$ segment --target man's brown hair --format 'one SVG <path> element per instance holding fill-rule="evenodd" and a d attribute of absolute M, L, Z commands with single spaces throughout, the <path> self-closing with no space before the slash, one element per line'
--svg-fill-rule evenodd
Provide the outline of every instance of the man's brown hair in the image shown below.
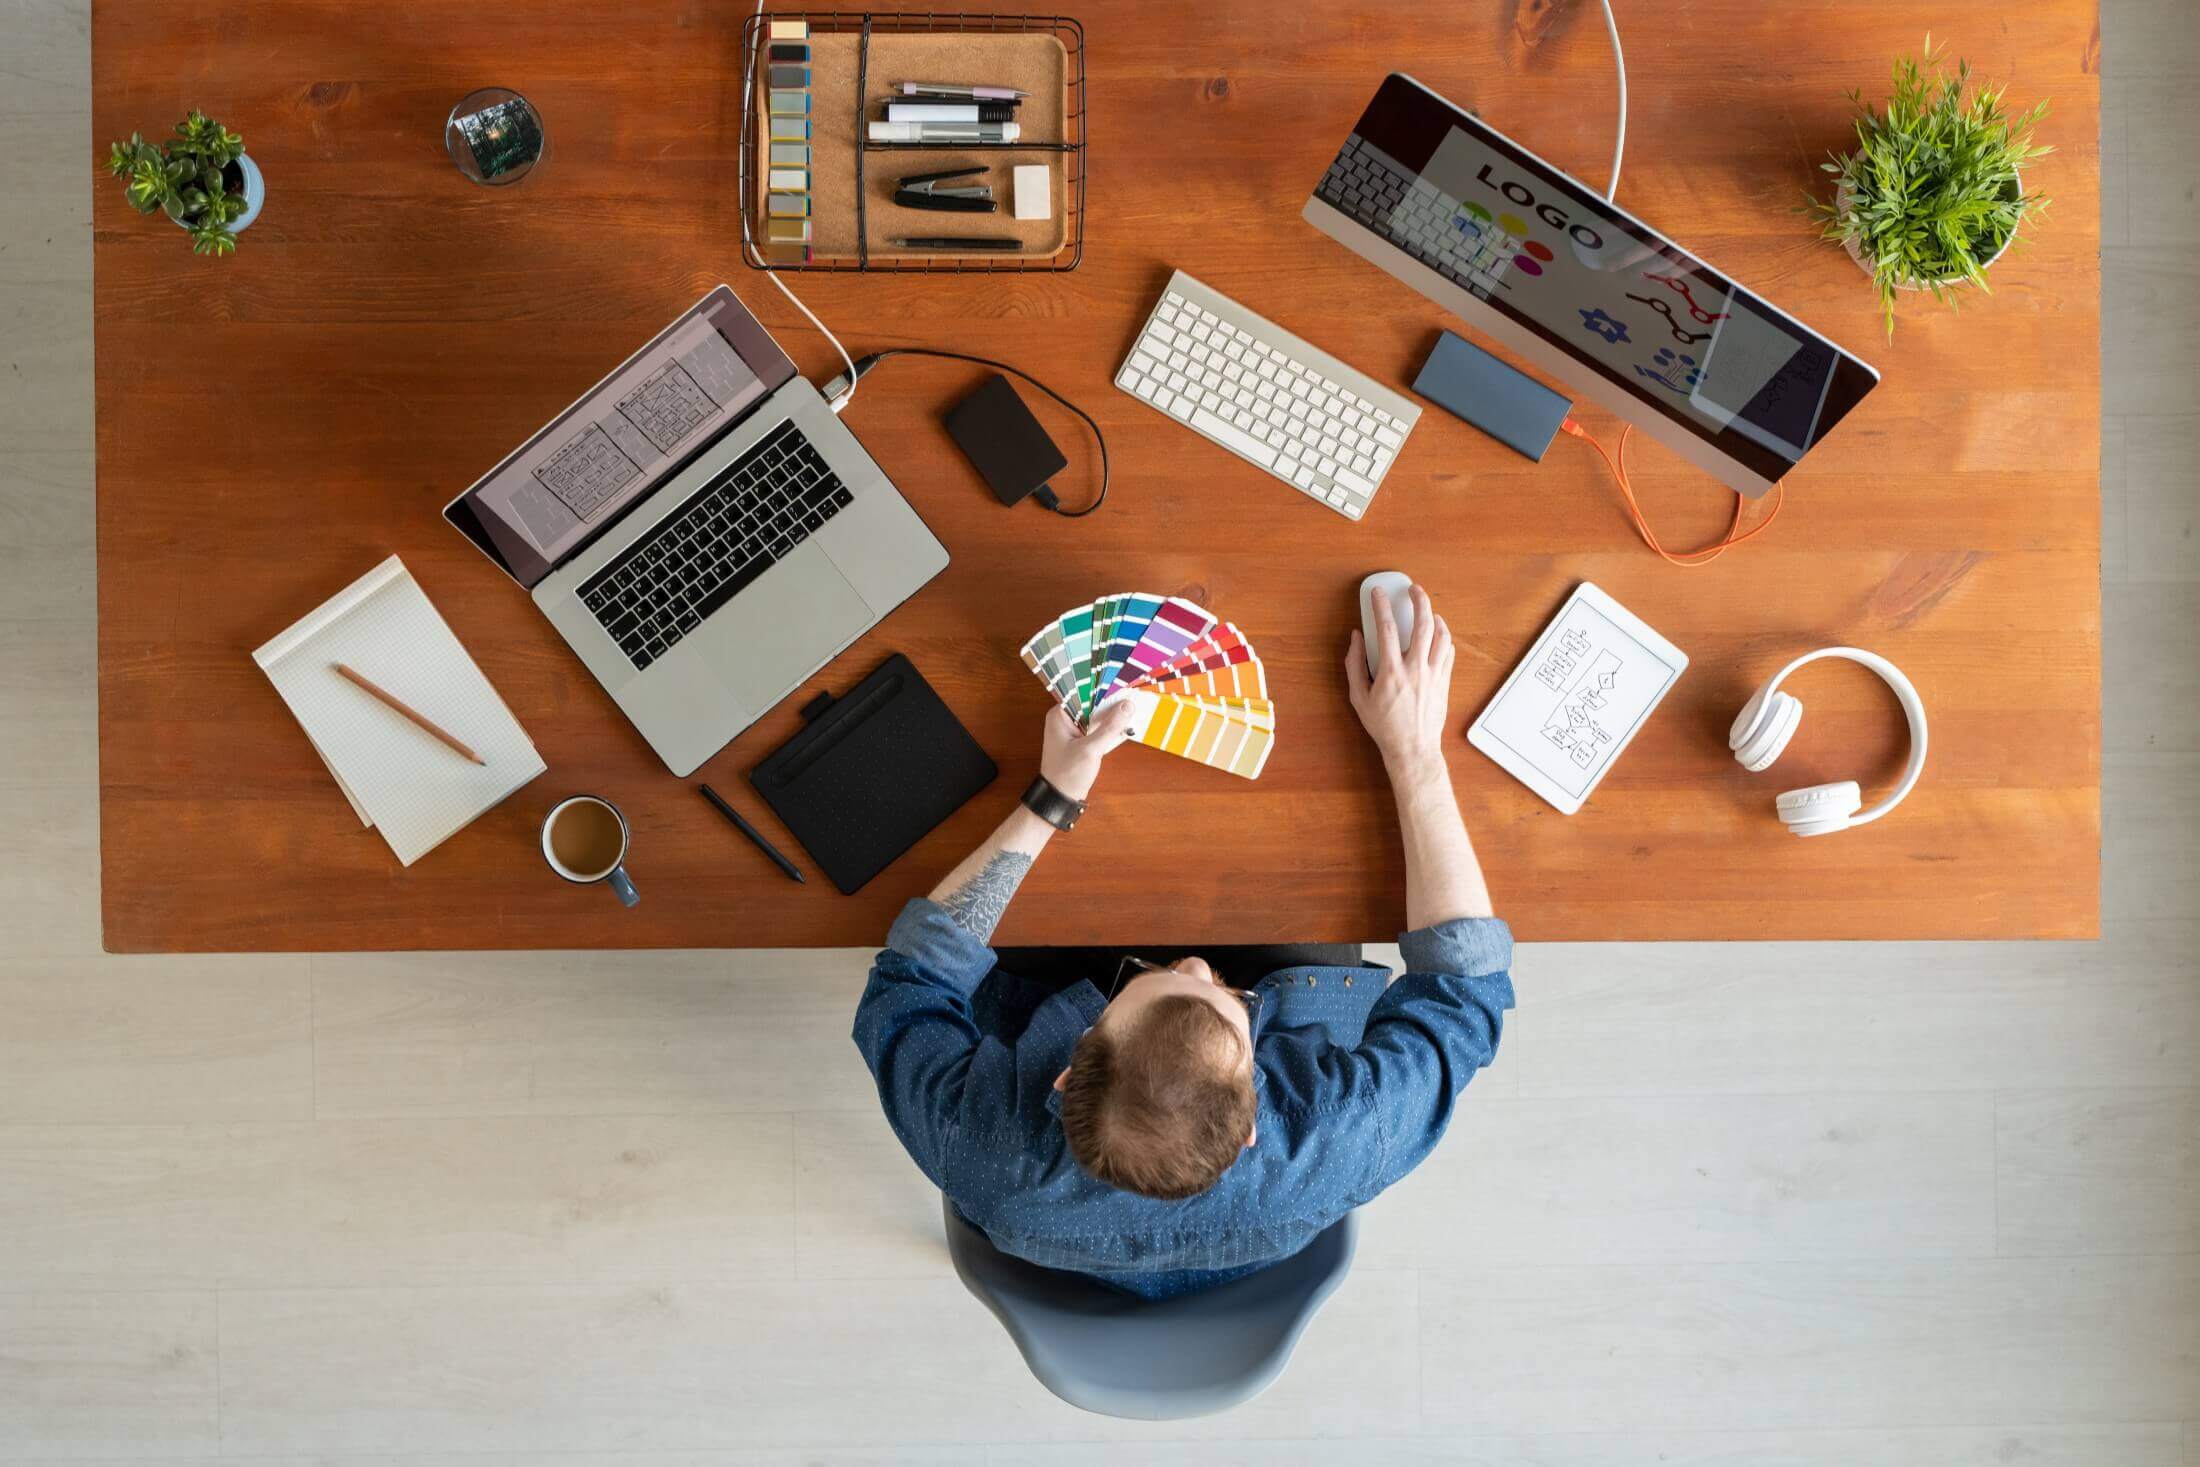
<path fill-rule="evenodd" d="M 1254 1127 L 1258 1107 L 1243 1037 L 1214 1006 L 1194 996 L 1178 995 L 1154 1001 L 1125 1033 L 1111 1033 L 1105 1020 L 1086 1033 L 1075 1048 L 1063 1094 L 1062 1119 L 1071 1154 L 1087 1172 L 1107 1184 L 1161 1201 L 1193 1197 L 1210 1189 L 1240 1153 Z"/>

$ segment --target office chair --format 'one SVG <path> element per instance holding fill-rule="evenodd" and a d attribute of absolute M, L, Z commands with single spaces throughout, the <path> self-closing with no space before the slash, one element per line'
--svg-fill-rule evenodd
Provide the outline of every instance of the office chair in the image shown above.
<path fill-rule="evenodd" d="M 1356 1215 L 1348 1214 L 1321 1233 L 1300 1253 L 1258 1273 L 1196 1293 L 1155 1301 L 1141 1300 L 1070 1273 L 1047 1269 L 998 1251 L 983 1233 L 962 1220 L 943 1197 L 943 1219 L 950 1256 L 965 1287 L 998 1317 L 1041 1385 L 1074 1406 L 1102 1415 L 1145 1420 L 1172 1420 L 1217 1413 L 1252 1399 L 1280 1377 L 1304 1329 L 1347 1274 L 1355 1250 Z"/>

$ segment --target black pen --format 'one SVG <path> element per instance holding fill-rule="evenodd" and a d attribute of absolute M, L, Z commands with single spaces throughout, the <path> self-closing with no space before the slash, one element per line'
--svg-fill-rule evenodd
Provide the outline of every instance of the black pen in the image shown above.
<path fill-rule="evenodd" d="M 1019 248 L 1023 242 L 1015 238 L 993 237 L 921 237 L 890 240 L 894 246 L 910 249 L 952 251 L 1005 250 Z"/>
<path fill-rule="evenodd" d="M 796 866 L 707 784 L 699 786 L 705 798 L 739 830 L 771 859 L 785 874 L 799 883 L 806 884 L 806 879 Z"/>

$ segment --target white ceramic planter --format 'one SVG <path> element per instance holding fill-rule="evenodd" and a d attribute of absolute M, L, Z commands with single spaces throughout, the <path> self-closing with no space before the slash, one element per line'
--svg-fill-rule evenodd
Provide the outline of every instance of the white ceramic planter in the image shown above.
<path fill-rule="evenodd" d="M 227 232 L 233 235 L 241 233 L 257 218 L 264 204 L 265 194 L 264 178 L 256 163 L 247 155 L 241 155 L 235 160 L 242 177 L 242 195 L 247 203 L 244 212 L 227 226 Z M 185 221 L 170 214 L 171 219 L 181 228 L 189 229 Z"/>
<path fill-rule="evenodd" d="M 1904 280 L 1897 282 L 1897 289 L 1905 291 L 1921 291 L 1936 287 L 1947 288 L 1973 284 L 1967 277 L 1955 276 L 1931 282 Z M 1848 255 L 1868 277 L 1874 274 L 1872 263 L 1863 255 L 1852 236 L 1844 235 L 1842 242 Z M 1853 190 L 1845 180 L 1837 185 L 1836 208 L 1845 218 L 1853 197 Z M 1981 262 L 1982 270 L 1991 268 L 2008 250 L 2015 241 L 2017 231 L 2013 231 L 1992 256 Z M 2016 181 L 2016 194 L 2020 200 L 2023 196 L 2023 185 L 2020 173 Z"/>

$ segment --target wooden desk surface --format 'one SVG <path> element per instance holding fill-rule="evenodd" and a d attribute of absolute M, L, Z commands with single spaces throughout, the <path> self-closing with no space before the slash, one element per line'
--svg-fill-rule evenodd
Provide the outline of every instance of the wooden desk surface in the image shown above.
<path fill-rule="evenodd" d="M 1587 180 L 1603 179 L 1612 135 L 1611 61 L 1595 6 L 1581 3 L 1532 48 L 1513 31 L 1513 0 L 1457 5 L 1439 26 L 1396 4 L 1088 0 L 1093 181 L 1084 267 L 1066 276 L 802 279 L 798 289 L 855 350 L 923 343 L 1012 359 L 1102 417 L 1116 466 L 1109 508 L 1077 523 L 996 506 L 938 426 L 976 371 L 898 360 L 867 381 L 847 420 L 952 550 L 952 568 L 814 682 L 839 691 L 893 650 L 908 652 L 1003 767 L 999 782 L 855 898 L 786 882 L 653 756 L 527 601 L 438 518 L 443 503 L 715 282 L 729 280 L 817 380 L 831 374 L 831 351 L 737 254 L 738 3 L 553 4 L 512 25 L 498 6 L 432 7 L 411 23 L 349 0 L 98 0 L 93 142 L 164 130 L 193 103 L 242 132 L 269 180 L 266 211 L 228 261 L 195 260 L 172 224 L 136 216 L 103 178 L 95 210 L 103 890 L 111 950 L 867 945 L 999 818 L 1032 771 L 1045 697 L 1015 656 L 1025 635 L 1071 603 L 1127 586 L 1191 595 L 1243 625 L 1271 668 L 1282 736 L 1256 785 L 1135 748 L 1116 756 L 1090 817 L 1041 862 L 1000 933 L 1004 941 L 1381 939 L 1402 924 L 1402 863 L 1378 763 L 1346 707 L 1339 668 L 1362 574 L 1400 566 L 1428 583 L 1460 639 L 1453 712 L 1460 733 L 1575 582 L 1591 578 L 1693 655 L 1693 667 L 1581 814 L 1562 818 L 1457 738 L 1451 766 L 1501 910 L 1526 939 L 2074 937 L 2096 932 L 2098 903 L 2098 37 L 2093 0 L 1973 8 L 1958 25 L 1923 6 L 1717 0 L 1627 17 L 1632 106 L 1622 202 L 1882 369 L 1886 382 L 1795 476 L 1777 528 L 1706 570 L 1671 569 L 1637 543 L 1602 463 L 1565 438 L 1538 468 L 1432 409 L 1362 525 L 1335 518 L 1113 389 L 1110 378 L 1158 288 L 1178 266 L 1387 382 L 1407 383 L 1447 315 L 1298 221 L 1302 200 L 1387 68 L 1404 67 Z M 402 556 L 537 741 L 551 771 L 408 871 L 356 821 L 248 652 L 392 550 Z M 1890 58 L 1921 43 L 1927 23 L 2019 101 L 2051 96 L 2050 156 L 2028 179 L 2055 207 L 1961 314 L 1915 305 L 1887 344 L 1864 278 L 1795 208 L 1848 133 L 1846 87 L 1880 93 Z M 1829 840 L 1797 841 L 1772 816 L 1777 790 L 1832 777 L 1892 778 L 1903 748 L 1895 704 L 1867 674 L 1841 665 L 1804 676 L 1805 728 L 1777 772 L 1751 777 L 1725 753 L 1724 729 L 1748 691 L 1790 654 L 1834 641 L 1871 646 L 1905 666 L 1931 706 L 1933 754 L 1921 789 L 1887 822 Z M 546 115 L 549 162 L 516 189 L 480 190 L 449 166 L 439 133 L 450 103 L 483 83 L 522 88 Z M 637 911 L 553 878 L 535 851 L 543 811 L 576 790 L 613 798 L 633 820 Z M 1669 542 L 1698 543 L 1723 529 L 1732 496 L 1639 440 L 1635 481 Z M 790 700 L 699 772 L 783 839 L 744 776 L 796 723 Z M 1195 873 L 1165 905 L 1136 902 L 1154 866 Z M 1093 455 L 1064 419 L 1073 498 Z"/>

